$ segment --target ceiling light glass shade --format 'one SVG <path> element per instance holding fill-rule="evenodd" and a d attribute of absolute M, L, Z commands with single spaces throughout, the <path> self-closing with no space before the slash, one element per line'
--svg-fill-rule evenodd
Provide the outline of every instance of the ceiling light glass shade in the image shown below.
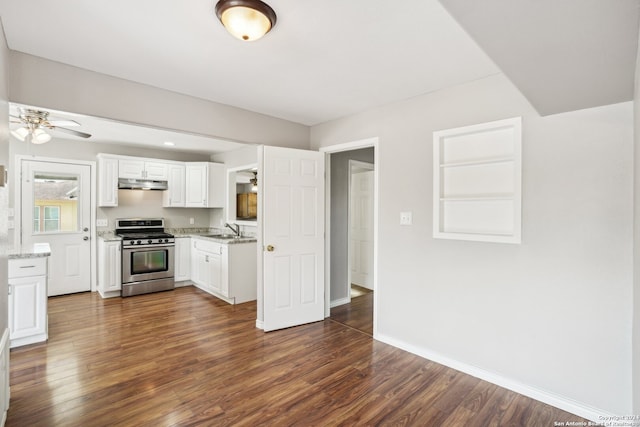
<path fill-rule="evenodd" d="M 35 129 L 33 132 L 32 137 L 32 141 L 30 141 L 34 144 L 43 144 L 49 142 L 51 139 L 51 135 L 48 134 L 41 129 Z"/>
<path fill-rule="evenodd" d="M 218 17 L 227 30 L 234 36 L 240 40 L 249 41 L 257 40 L 269 32 L 276 22 L 276 15 L 272 8 L 265 3 L 259 0 L 220 0 L 216 5 L 215 10 Z"/>
<path fill-rule="evenodd" d="M 24 142 L 29 132 L 27 128 L 22 127 L 12 131 L 11 132 L 12 135 L 19 140 Z"/>

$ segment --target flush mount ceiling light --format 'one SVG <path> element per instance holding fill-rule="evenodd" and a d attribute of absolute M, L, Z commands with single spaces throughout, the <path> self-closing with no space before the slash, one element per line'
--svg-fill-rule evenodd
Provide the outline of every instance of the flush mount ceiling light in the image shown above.
<path fill-rule="evenodd" d="M 273 9 L 265 3 L 259 0 L 219 0 L 215 7 L 215 11 L 217 16 L 228 31 L 237 38 L 246 41 L 252 41 L 260 38 L 270 31 L 276 22 L 276 15 Z"/>

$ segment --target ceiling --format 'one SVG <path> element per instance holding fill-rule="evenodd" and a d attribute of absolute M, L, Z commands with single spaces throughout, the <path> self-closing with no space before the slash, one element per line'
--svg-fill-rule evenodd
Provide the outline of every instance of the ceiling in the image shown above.
<path fill-rule="evenodd" d="M 324 0 L 320 1 L 268 0 L 278 16 L 277 24 L 271 32 L 259 41 L 244 43 L 228 34 L 213 12 L 216 0 L 55 0 L 0 0 L 0 11 L 9 48 L 18 51 L 97 72 L 309 125 L 313 125 L 378 106 L 494 74 L 500 71 L 464 32 L 436 0 L 403 0 L 400 7 L 382 0 Z"/>
<path fill-rule="evenodd" d="M 511 80 L 541 115 L 547 115 L 633 100 L 635 70 L 637 58 L 640 0 L 629 0 L 439 0 Z"/>
<path fill-rule="evenodd" d="M 229 35 L 212 13 L 216 0 L 55 0 L 0 0 L 0 13 L 10 49 L 90 70 L 311 126 L 381 105 L 504 72 L 542 115 L 632 100 L 638 37 L 638 0 L 425 0 L 403 0 L 400 4 L 379 0 L 327 0 L 312 2 L 296 0 L 267 0 L 279 17 L 273 30 L 259 41 L 244 43 Z M 181 138 L 176 133 L 148 135 L 158 129 L 125 127 L 96 118 L 82 118 L 83 130 L 94 134 L 94 139 L 136 144 L 132 135 L 144 145 Z M 200 136 L 186 134 L 181 151 L 217 152 L 227 150 L 225 141 L 196 141 Z"/>

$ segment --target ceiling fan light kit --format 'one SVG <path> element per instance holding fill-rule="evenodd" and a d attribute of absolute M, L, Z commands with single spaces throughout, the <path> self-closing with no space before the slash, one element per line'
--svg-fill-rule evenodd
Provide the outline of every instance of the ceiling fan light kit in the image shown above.
<path fill-rule="evenodd" d="M 276 15 L 273 9 L 265 3 L 259 0 L 219 0 L 215 7 L 215 11 L 217 16 L 230 34 L 239 39 L 245 41 L 253 41 L 259 39 L 272 29 L 276 22 Z"/>
<path fill-rule="evenodd" d="M 17 120 L 25 126 L 11 131 L 11 134 L 20 141 L 36 144 L 43 144 L 49 142 L 53 137 L 42 128 L 52 130 L 57 130 L 84 138 L 89 138 L 91 135 L 87 133 L 61 127 L 57 125 L 58 121 L 50 121 L 48 118 L 50 112 L 37 110 L 29 108 L 19 108 L 19 116 L 10 116 Z M 78 125 L 76 121 L 65 120 L 59 122 L 69 125 Z"/>

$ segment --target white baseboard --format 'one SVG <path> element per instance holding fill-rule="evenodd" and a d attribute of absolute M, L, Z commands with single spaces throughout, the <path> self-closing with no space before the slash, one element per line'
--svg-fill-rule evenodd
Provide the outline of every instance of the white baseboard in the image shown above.
<path fill-rule="evenodd" d="M 10 343 L 9 330 L 7 327 L 3 332 L 2 337 L 0 340 L 0 426 L 4 426 L 7 418 L 7 412 L 9 408 L 10 395 L 9 380 L 9 367 Z"/>
<path fill-rule="evenodd" d="M 263 330 L 264 330 L 264 322 L 260 320 L 256 319 L 256 328 Z"/>
<path fill-rule="evenodd" d="M 579 402 L 567 397 L 563 396 L 544 390 L 539 389 L 503 376 L 447 357 L 430 350 L 412 345 L 383 334 L 376 334 L 375 339 L 385 343 L 462 372 L 547 404 L 592 421 L 601 423 L 605 420 L 615 419 L 615 415 Z"/>
<path fill-rule="evenodd" d="M 338 306 L 350 303 L 351 301 L 349 297 L 345 297 L 347 298 L 338 299 L 330 302 L 330 307 L 333 308 L 337 306 Z"/>

